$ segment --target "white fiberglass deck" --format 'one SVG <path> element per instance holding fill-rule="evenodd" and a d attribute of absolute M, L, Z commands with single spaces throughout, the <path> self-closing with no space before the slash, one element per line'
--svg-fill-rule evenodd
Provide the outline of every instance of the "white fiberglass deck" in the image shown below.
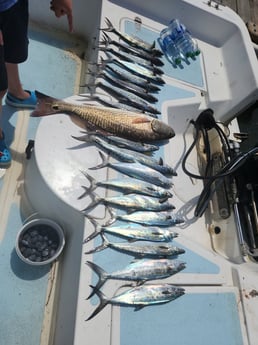
<path fill-rule="evenodd" d="M 174 178 L 173 199 L 178 214 L 186 219 L 185 224 L 175 229 L 180 233 L 175 242 L 187 251 L 180 258 L 188 264 L 185 270 L 166 280 L 184 287 L 187 293 L 178 299 L 165 305 L 144 308 L 136 312 L 131 308 L 107 307 L 92 320 L 85 322 L 98 303 L 97 297 L 86 300 L 91 290 L 89 284 L 96 284 L 96 277 L 86 264 L 85 260 L 92 260 L 109 272 L 122 268 L 132 260 L 132 256 L 116 252 L 109 248 L 90 256 L 83 253 L 99 243 L 97 238 L 86 245 L 82 244 L 83 238 L 94 230 L 85 219 L 80 210 L 88 204 L 89 198 L 77 200 L 86 182 L 80 170 L 84 170 L 100 162 L 96 147 L 83 145 L 70 136 L 81 135 L 80 130 L 67 115 L 61 114 L 48 117 L 41 120 L 30 118 L 28 111 L 14 112 L 5 105 L 4 112 L 7 116 L 5 125 L 8 140 L 12 143 L 14 162 L 1 181 L 1 254 L 3 258 L 1 267 L 5 281 L 1 310 L 5 310 L 0 327 L 0 343 L 25 345 L 81 345 L 86 343 L 100 345 L 163 344 L 190 345 L 254 345 L 258 338 L 256 323 L 258 306 L 257 295 L 257 264 L 242 261 L 233 218 L 217 223 L 205 217 L 196 220 L 192 214 L 195 203 L 203 184 L 191 180 L 182 173 L 180 165 L 183 154 L 192 142 L 192 129 L 189 125 L 189 121 L 196 118 L 203 109 L 210 107 L 214 109 L 216 120 L 228 120 L 257 98 L 258 89 L 257 62 L 244 24 L 233 12 L 225 8 L 217 9 L 200 0 L 193 3 L 189 0 L 163 0 L 161 7 L 153 0 L 143 3 L 133 0 L 113 1 L 103 0 L 100 12 L 101 21 L 96 20 L 92 33 L 105 25 L 104 18 L 108 17 L 114 26 L 130 34 L 135 32 L 134 20 L 136 16 L 142 19 L 141 30 L 136 33 L 146 40 L 156 40 L 160 31 L 172 17 L 178 17 L 198 39 L 202 54 L 198 59 L 182 69 L 172 69 L 167 62 L 164 67 L 166 84 L 160 92 L 157 106 L 162 113 L 161 119 L 168 122 L 175 130 L 177 136 L 155 154 L 177 169 L 178 176 Z M 32 37 L 31 50 L 32 64 L 26 64 L 22 70 L 22 77 L 25 88 L 33 88 L 55 97 L 76 101 L 81 99 L 75 95 L 79 92 L 80 59 L 69 52 L 78 49 L 78 45 L 69 41 L 68 48 L 60 40 L 44 42 L 42 32 L 38 32 Z M 49 272 L 49 267 L 36 271 L 24 266 L 15 255 L 13 248 L 16 234 L 25 218 L 34 212 L 53 219 L 64 227 L 66 238 L 66 246 L 60 261 Z M 111 298 L 124 282 L 108 281 L 101 290 Z M 28 163 L 23 156 L 28 139 L 35 139 L 35 149 Z M 116 176 L 110 169 L 101 169 L 93 174 L 97 181 Z M 219 223 L 222 230 L 218 236 L 210 230 Z M 192 169 L 198 171 L 196 157 L 192 157 L 190 163 Z M 102 208 L 96 208 L 92 213 L 99 216 L 104 214 Z M 43 70 L 39 66 L 42 60 L 47 63 Z M 106 191 L 99 188 L 96 192 L 101 195 Z M 91 35 L 88 40 L 93 43 L 95 35 Z"/>
<path fill-rule="evenodd" d="M 182 174 L 180 165 L 183 154 L 192 141 L 192 130 L 189 125 L 189 121 L 196 118 L 203 109 L 210 107 L 214 109 L 216 119 L 228 120 L 257 97 L 257 62 L 242 22 L 229 10 L 219 13 L 216 9 L 200 2 L 194 5 L 187 1 L 166 2 L 156 11 L 156 3 L 150 2 L 145 6 L 132 1 L 103 1 L 101 27 L 105 26 L 104 18 L 108 17 L 117 28 L 131 34 L 135 32 L 134 17 L 140 17 L 143 23 L 141 29 L 137 34 L 147 41 L 157 39 L 159 32 L 171 18 L 170 13 L 181 19 L 197 38 L 202 52 L 200 57 L 181 70 L 171 70 L 169 64 L 165 64 L 166 83 L 159 95 L 158 107 L 162 112 L 162 120 L 166 121 L 176 130 L 176 136 L 155 155 L 165 157 L 165 162 L 175 167 L 179 176 L 174 178 L 173 202 L 176 206 L 176 213 L 186 218 L 186 224 L 175 229 L 180 233 L 176 243 L 187 251 L 179 258 L 187 262 L 187 269 L 165 281 L 185 286 L 186 294 L 177 300 L 162 306 L 148 307 L 135 313 L 132 308 L 122 308 L 107 306 L 103 311 L 90 321 L 85 321 L 98 304 L 98 299 L 85 300 L 90 292 L 90 284 L 96 284 L 96 277 L 85 264 L 85 260 L 92 260 L 109 272 L 122 268 L 132 260 L 131 256 L 118 253 L 109 248 L 93 255 L 82 255 L 74 334 L 74 345 L 80 345 L 87 341 L 96 344 L 128 345 L 133 344 L 155 344 L 200 345 L 208 343 L 214 345 L 253 345 L 257 335 L 252 319 L 258 303 L 251 292 L 257 288 L 255 281 L 257 267 L 255 263 L 243 263 L 241 256 L 233 217 L 226 221 L 220 221 L 221 235 L 216 235 L 208 230 L 209 221 L 205 217 L 194 219 L 193 210 L 197 198 L 202 188 L 202 184 L 192 181 Z M 83 191 L 81 185 L 86 183 L 80 171 L 95 165 L 100 161 L 95 147 L 85 147 L 70 137 L 80 135 L 80 129 L 75 126 L 66 115 L 61 114 L 42 120 L 37 133 L 35 151 L 36 162 L 43 179 L 50 189 L 72 208 L 80 210 L 88 204 L 87 198 L 80 200 L 76 199 Z M 48 157 L 42 145 L 46 129 L 58 126 L 58 130 L 49 134 L 48 147 L 54 144 L 55 148 Z M 122 282 L 109 281 L 102 289 L 109 298 L 119 291 Z M 105 179 L 115 174 L 105 169 L 94 174 L 97 180 Z M 100 243 L 97 239 L 82 247 L 85 251 Z M 85 221 L 84 236 L 92 232 L 94 228 Z M 68 332 L 68 328 L 63 331 L 60 344 L 65 343 Z M 196 159 L 192 157 L 191 168 L 198 171 Z M 210 32 L 202 30 L 204 23 L 209 23 Z M 59 154 L 62 160 L 54 161 L 53 157 Z M 93 213 L 99 216 L 103 212 L 96 209 Z M 235 75 L 240 71 L 239 79 L 235 81 Z M 218 223 L 212 221 L 210 229 Z M 72 101 L 79 100 L 75 96 Z M 195 21 L 190 20 L 194 15 Z"/>

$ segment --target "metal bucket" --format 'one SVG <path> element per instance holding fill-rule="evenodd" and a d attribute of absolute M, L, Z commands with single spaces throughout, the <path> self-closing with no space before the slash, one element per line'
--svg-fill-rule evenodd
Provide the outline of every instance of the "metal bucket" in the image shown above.
<path fill-rule="evenodd" d="M 63 231 L 61 227 L 57 223 L 52 220 L 45 218 L 37 218 L 39 219 L 34 219 L 24 224 L 20 231 L 18 233 L 16 239 L 15 249 L 17 254 L 21 260 L 28 264 L 37 266 L 41 265 L 45 265 L 50 263 L 56 260 L 61 253 L 65 244 L 65 239 Z"/>

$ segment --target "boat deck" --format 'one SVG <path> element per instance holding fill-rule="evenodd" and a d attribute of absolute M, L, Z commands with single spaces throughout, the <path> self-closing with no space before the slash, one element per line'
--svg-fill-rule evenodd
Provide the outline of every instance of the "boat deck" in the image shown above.
<path fill-rule="evenodd" d="M 24 223 L 28 220 L 40 216 L 30 203 L 26 199 L 24 191 L 24 176 L 28 161 L 26 157 L 25 150 L 29 140 L 34 140 L 36 132 L 40 119 L 36 118 L 30 118 L 30 110 L 18 110 L 3 104 L 3 125 L 8 145 L 10 145 L 13 160 L 10 169 L 0 169 L 0 230 L 0 258 L 1 292 L 0 307 L 1 311 L 0 332 L 0 343 L 8 345 L 15 344 L 40 344 L 42 333 L 42 327 L 44 319 L 45 307 L 50 297 L 49 284 L 52 275 L 50 265 L 39 267 L 32 267 L 22 262 L 18 257 L 14 249 L 17 233 Z M 73 41 L 67 36 L 62 34 L 49 32 L 38 27 L 32 25 L 29 32 L 30 41 L 29 52 L 30 59 L 20 66 L 20 74 L 25 89 L 37 89 L 47 94 L 51 94 L 58 98 L 64 98 L 79 92 L 79 88 L 82 69 L 82 62 L 78 55 L 85 50 L 85 46 L 79 41 Z M 38 198 L 41 198 L 41 193 L 38 189 Z"/>
<path fill-rule="evenodd" d="M 218 236 L 206 229 L 206 219 L 194 220 L 192 214 L 194 204 L 200 186 L 197 182 L 191 195 L 192 181 L 175 178 L 174 197 L 178 214 L 184 214 L 187 218 L 186 226 L 178 229 L 181 235 L 176 242 L 187 251 L 181 258 L 187 262 L 186 270 L 173 278 L 172 283 L 184 285 L 187 293 L 181 298 L 167 305 L 147 308 L 135 313 L 131 308 L 107 307 L 91 321 L 84 322 L 98 302 L 96 298 L 85 300 L 90 291 L 89 284 L 95 284 L 96 277 L 84 262 L 91 259 L 109 272 L 120 268 L 132 260 L 132 256 L 119 254 L 110 249 L 88 256 L 82 252 L 89 248 L 82 244 L 84 236 L 93 230 L 74 206 L 77 200 L 66 199 L 74 185 L 70 175 L 80 175 L 80 165 L 76 166 L 76 173 L 71 173 L 74 156 L 77 164 L 82 162 L 83 154 L 66 149 L 75 146 L 70 134 L 79 135 L 80 130 L 62 114 L 54 118 L 37 119 L 29 117 L 30 111 L 14 109 L 4 104 L 3 113 L 5 133 L 13 155 L 13 164 L 8 170 L 0 170 L 0 258 L 0 272 L 5 281 L 1 287 L 0 345 L 80 345 L 86 343 L 99 345 L 164 344 L 168 343 L 179 345 L 197 344 L 254 345 L 250 342 L 257 337 L 252 322 L 257 302 L 251 295 L 250 286 L 256 288 L 252 275 L 239 268 L 240 259 L 237 237 L 232 226 L 223 224 L 225 231 Z M 81 59 L 85 51 L 85 42 L 71 40 L 68 36 L 50 32 L 36 26 L 30 26 L 30 58 L 21 68 L 21 78 L 26 89 L 36 89 L 57 98 L 66 98 L 79 93 L 82 80 L 85 76 L 85 62 Z M 207 87 L 202 58 L 198 58 L 182 70 L 174 70 L 172 75 L 166 62 L 164 68 L 168 82 L 161 92 L 157 106 L 166 114 L 164 119 L 171 124 L 179 135 L 175 138 L 171 147 L 162 148 L 159 152 L 170 164 L 177 167 L 180 176 L 181 150 L 192 142 L 192 132 L 187 134 L 186 125 L 190 116 L 197 115 Z M 26 265 L 17 257 L 14 248 L 17 233 L 26 220 L 40 216 L 46 216 L 55 220 L 64 228 L 67 244 L 60 261 L 51 266 L 36 268 Z M 219 69 L 229 56 L 223 55 L 218 48 L 203 40 L 202 47 L 213 61 L 206 67 L 209 73 L 214 75 L 215 89 L 220 85 L 225 85 L 229 82 Z M 105 12 L 113 16 L 112 21 L 117 25 L 122 25 L 124 31 L 131 34 L 134 30 L 133 11 L 122 9 L 121 22 L 113 9 L 131 1 L 106 1 Z M 165 21 L 153 30 L 156 17 L 146 18 L 147 25 L 142 27 L 143 38 L 151 41 Z M 218 98 L 212 100 L 221 114 L 231 95 L 222 90 Z M 83 167 L 92 166 L 98 161 L 97 152 L 81 147 L 87 161 Z M 29 140 L 34 140 L 36 136 L 41 145 L 35 146 L 31 159 L 26 159 L 25 150 Z M 121 283 L 107 282 L 104 292 L 109 296 L 120 289 Z M 232 35 L 233 47 L 236 38 L 230 24 L 227 39 Z M 75 197 L 81 193 L 81 184 L 76 183 Z M 228 5 L 238 10 L 237 2 L 228 1 Z M 45 175 L 42 182 L 38 177 L 43 171 Z M 238 89 L 236 99 L 241 98 L 242 94 Z M 90 246 L 99 244 L 96 239 Z M 219 37 L 225 37 L 222 29 Z M 81 209 L 82 204 L 77 204 L 77 209 Z M 245 310 L 251 310 L 250 314 L 245 314 Z M 232 92 L 236 90 L 232 82 Z M 108 171 L 108 177 L 114 176 Z M 98 177 L 105 179 L 101 173 Z M 137 0 L 134 5 L 138 9 Z M 156 4 L 152 1 L 154 9 Z"/>

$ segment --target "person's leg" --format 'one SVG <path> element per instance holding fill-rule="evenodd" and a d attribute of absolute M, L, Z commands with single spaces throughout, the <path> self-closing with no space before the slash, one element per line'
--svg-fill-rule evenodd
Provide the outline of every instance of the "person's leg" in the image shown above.
<path fill-rule="evenodd" d="M 24 90 L 20 80 L 19 71 L 19 64 L 27 60 L 28 54 L 28 20 L 29 16 L 28 11 L 28 0 L 19 0 L 17 3 L 4 13 L 3 25 L 2 29 L 5 48 L 5 58 L 8 81 L 8 93 L 6 99 L 6 104 L 17 106 L 29 106 L 36 102 L 35 96 L 30 92 Z M 25 103 L 21 100 L 27 100 L 30 102 Z"/>
<path fill-rule="evenodd" d="M 0 126 L 1 126 L 2 110 L 2 101 L 7 91 L 7 84 L 8 86 L 7 79 L 7 74 L 5 66 L 4 55 L 4 51 L 3 40 L 2 35 L 0 30 Z M 0 128 L 0 140 L 1 140 L 3 136 L 1 127 Z"/>
<path fill-rule="evenodd" d="M 30 97 L 30 93 L 29 93 L 23 89 L 20 79 L 19 73 L 19 69 L 18 64 L 8 63 L 6 63 L 6 67 L 8 78 L 8 91 L 11 95 L 17 97 L 15 98 L 20 99 L 22 100 Z"/>
<path fill-rule="evenodd" d="M 1 31 L 0 32 L 0 168 L 7 168 L 11 163 L 11 155 L 9 150 L 6 145 L 4 135 L 1 124 L 2 116 L 2 101 L 5 94 L 7 90 L 7 76 L 4 59 L 4 49 Z"/>

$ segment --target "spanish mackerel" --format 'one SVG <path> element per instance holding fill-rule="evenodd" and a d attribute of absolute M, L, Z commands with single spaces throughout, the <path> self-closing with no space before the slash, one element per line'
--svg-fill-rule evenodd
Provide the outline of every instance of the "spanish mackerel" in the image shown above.
<path fill-rule="evenodd" d="M 151 226 L 144 226 L 139 224 L 133 223 L 127 223 L 123 222 L 122 224 L 116 226 L 114 225 L 110 226 L 106 225 L 100 225 L 91 217 L 87 215 L 86 217 L 89 219 L 94 226 L 95 230 L 88 236 L 84 239 L 83 243 L 86 243 L 102 233 L 106 233 L 130 240 L 131 241 L 141 240 L 153 242 L 169 242 L 178 236 L 178 233 L 170 230 L 170 229 Z"/>
<path fill-rule="evenodd" d="M 183 219 L 178 217 L 172 213 L 168 211 L 159 212 L 147 211 L 137 211 L 127 214 L 122 214 L 112 215 L 112 217 L 109 222 L 109 224 L 111 224 L 118 220 L 133 222 L 145 225 L 168 227 L 177 225 L 178 224 L 185 223 Z"/>
<path fill-rule="evenodd" d="M 90 89 L 92 87 L 96 88 L 100 88 L 115 98 L 119 100 L 119 102 L 124 103 L 131 105 L 136 108 L 137 108 L 143 112 L 148 112 L 154 114 L 160 114 L 160 111 L 156 108 L 140 97 L 132 94 L 129 92 L 125 90 L 110 84 L 106 82 L 101 82 L 99 81 L 92 85 L 84 85 Z"/>
<path fill-rule="evenodd" d="M 155 84 L 161 85 L 165 84 L 165 83 L 164 79 L 157 75 L 156 75 L 151 71 L 143 66 L 138 65 L 132 62 L 126 61 L 118 60 L 110 55 L 109 53 L 105 52 L 108 58 L 108 59 L 105 60 L 101 62 L 105 64 L 113 63 L 122 68 L 142 78 L 146 79 L 146 80 Z"/>
<path fill-rule="evenodd" d="M 94 291 L 100 299 L 100 303 L 93 313 L 88 317 L 86 321 L 90 320 L 95 316 L 108 304 L 123 306 L 128 306 L 135 307 L 135 310 L 139 310 L 144 307 L 150 305 L 155 305 L 164 304 L 176 299 L 184 294 L 184 288 L 178 287 L 171 284 L 146 284 L 137 286 L 125 291 L 120 294 L 109 299 L 99 290 Z"/>
<path fill-rule="evenodd" d="M 94 191 L 98 187 L 105 187 L 113 189 L 118 190 L 124 193 L 136 193 L 146 195 L 162 199 L 166 199 L 172 197 L 172 193 L 168 190 L 164 188 L 154 185 L 148 182 L 129 177 L 123 177 L 115 179 L 109 179 L 105 181 L 96 181 L 92 176 L 85 172 L 83 172 L 84 176 L 89 180 L 90 184 L 88 188 L 84 186 L 83 187 L 85 191 L 81 196 L 80 199 L 85 196 Z"/>
<path fill-rule="evenodd" d="M 159 145 L 152 144 L 148 143 L 144 143 L 140 141 L 134 141 L 116 136 L 107 134 L 105 135 L 99 131 L 90 132 L 88 131 L 82 131 L 83 134 L 88 135 L 92 135 L 97 136 L 103 139 L 107 142 L 121 148 L 127 148 L 134 151 L 144 153 L 146 153 L 150 155 L 155 151 L 159 150 Z"/>
<path fill-rule="evenodd" d="M 159 211 L 165 211 L 175 209 L 174 205 L 167 201 L 163 199 L 159 199 L 155 197 L 137 194 L 132 194 L 122 195 L 107 197 L 100 197 L 93 192 L 89 194 L 93 201 L 86 207 L 81 212 L 86 212 L 93 209 L 100 204 L 104 204 L 104 205 L 118 208 L 122 209 L 133 210 L 149 210 L 158 212 Z"/>
<path fill-rule="evenodd" d="M 144 41 L 137 37 L 134 37 L 125 33 L 123 33 L 116 29 L 108 18 L 105 18 L 106 24 L 107 24 L 107 28 L 101 28 L 102 31 L 112 32 L 114 33 L 121 39 L 125 42 L 134 47 L 138 48 L 138 49 L 146 51 L 154 56 L 158 56 L 159 57 L 163 55 L 161 51 L 157 49 L 155 49 L 155 42 L 154 40 L 152 44 L 149 43 Z"/>
<path fill-rule="evenodd" d="M 137 162 L 156 170 L 165 175 L 172 176 L 176 174 L 173 169 L 170 165 L 164 164 L 162 159 L 157 160 L 156 158 L 147 155 L 143 153 L 137 152 L 124 148 L 117 149 L 117 146 L 108 143 L 105 139 L 95 135 L 91 134 L 87 134 L 80 137 L 72 137 L 78 140 L 88 142 L 94 142 L 99 147 L 103 150 L 117 159 L 121 161 L 128 162 L 133 162 L 131 163 Z"/>
<path fill-rule="evenodd" d="M 102 78 L 112 85 L 116 87 L 120 88 L 132 93 L 148 102 L 153 103 L 155 103 L 159 100 L 151 94 L 147 93 L 145 89 L 139 86 L 133 84 L 127 81 L 121 80 L 109 75 L 103 71 L 97 74 L 97 78 Z"/>
<path fill-rule="evenodd" d="M 160 186 L 164 188 L 168 188 L 172 187 L 172 180 L 158 171 L 154 169 L 144 165 L 140 163 L 124 163 L 126 162 L 113 163 L 108 160 L 103 153 L 99 151 L 99 153 L 102 159 L 102 163 L 94 167 L 89 168 L 89 170 L 95 170 L 106 167 L 110 167 L 113 169 L 129 176 L 155 184 L 156 186 Z"/>
<path fill-rule="evenodd" d="M 172 138 L 175 134 L 174 130 L 169 126 L 160 120 L 137 113 L 130 112 L 117 109 L 74 104 L 62 101 L 42 94 L 36 91 L 36 94 L 38 101 L 36 108 L 32 113 L 31 116 L 43 116 L 58 113 L 69 113 L 77 116 L 84 120 L 86 125 L 96 127 L 110 133 L 123 137 L 138 141 L 140 140 L 145 141 L 154 141 Z"/>
<path fill-rule="evenodd" d="M 153 74 L 157 75 L 161 75 L 165 72 L 163 70 L 157 67 L 152 65 L 151 62 L 141 58 L 142 57 L 137 56 L 133 56 L 127 53 L 123 52 L 117 51 L 109 47 L 100 47 L 99 50 L 112 55 L 120 60 L 131 62 L 139 65 L 151 71 Z"/>
<path fill-rule="evenodd" d="M 113 45 L 117 47 L 120 51 L 124 51 L 132 56 L 138 56 L 147 61 L 148 61 L 154 65 L 158 66 L 162 66 L 164 65 L 163 61 L 159 58 L 152 55 L 142 50 L 138 50 L 133 47 L 126 44 L 120 41 L 114 40 L 111 39 L 107 33 L 103 31 L 103 33 L 102 40 L 98 43 L 107 47 L 109 45 Z"/>
<path fill-rule="evenodd" d="M 135 281 L 139 284 L 136 285 L 142 284 L 149 280 L 154 280 L 163 279 L 171 276 L 183 270 L 186 266 L 185 262 L 177 260 L 169 259 L 143 259 L 139 260 L 135 260 L 133 261 L 123 269 L 110 273 L 108 273 L 96 264 L 90 261 L 86 262 L 89 267 L 97 274 L 99 279 L 96 285 L 93 289 L 91 294 L 89 295 L 88 299 L 92 297 L 95 293 L 97 289 L 98 290 L 104 285 L 107 280 L 111 279 L 116 280 L 120 280 Z"/>
<path fill-rule="evenodd" d="M 131 82 L 131 83 L 139 86 L 143 88 L 148 92 L 155 93 L 159 91 L 161 90 L 158 86 L 151 83 L 143 78 L 139 77 L 141 76 L 136 76 L 131 73 L 127 71 L 122 69 L 121 67 L 116 68 L 111 64 L 107 63 L 107 59 L 106 62 L 103 59 L 100 64 L 98 64 L 99 71 L 105 69 L 105 71 L 114 76 L 120 79 Z"/>
<path fill-rule="evenodd" d="M 129 140 L 130 139 L 126 139 L 119 137 L 110 135 L 106 135 L 105 138 L 109 143 L 114 144 L 119 147 L 126 148 L 139 152 L 144 153 L 151 153 L 151 152 L 159 150 L 159 146 L 157 145 L 152 144 L 144 143 L 141 141 L 138 142 Z M 99 135 L 102 136 L 97 132 L 95 132 L 95 135 Z"/>
<path fill-rule="evenodd" d="M 85 252 L 85 254 L 90 254 L 101 251 L 109 247 L 117 251 L 125 253 L 132 255 L 136 257 L 144 257 L 161 258 L 165 258 L 173 256 L 177 256 L 185 253 L 185 249 L 169 244 L 158 244 L 148 243 L 142 244 L 142 240 L 140 245 L 135 243 L 133 244 L 126 242 L 115 243 L 108 241 L 104 234 L 100 234 L 103 240 L 102 244 L 92 249 Z"/>

